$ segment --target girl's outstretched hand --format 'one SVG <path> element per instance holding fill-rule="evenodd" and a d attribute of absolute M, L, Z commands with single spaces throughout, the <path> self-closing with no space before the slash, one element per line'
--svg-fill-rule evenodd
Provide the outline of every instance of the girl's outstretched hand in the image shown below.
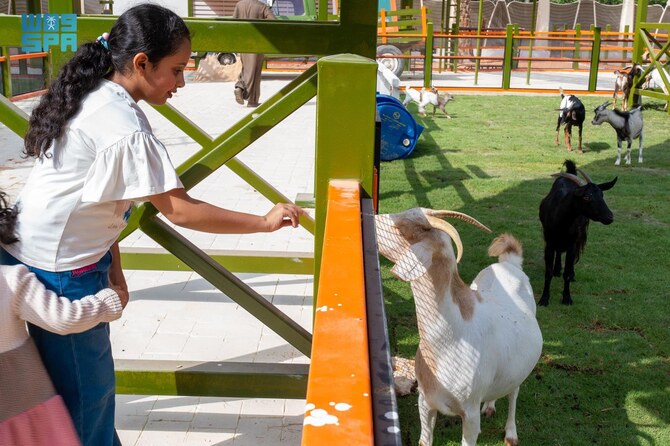
<path fill-rule="evenodd" d="M 267 225 L 268 232 L 274 231 L 286 226 L 298 227 L 300 214 L 307 215 L 307 212 L 295 204 L 282 203 L 278 203 L 263 217 Z"/>

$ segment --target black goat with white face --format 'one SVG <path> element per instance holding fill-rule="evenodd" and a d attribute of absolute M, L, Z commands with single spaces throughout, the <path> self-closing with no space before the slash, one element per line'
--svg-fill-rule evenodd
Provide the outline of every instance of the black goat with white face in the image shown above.
<path fill-rule="evenodd" d="M 582 169 L 578 171 L 573 161 L 565 160 L 566 172 L 555 174 L 556 178 L 549 193 L 541 202 L 539 216 L 542 225 L 545 242 L 544 258 L 545 262 L 545 278 L 542 296 L 538 304 L 545 306 L 549 303 L 552 276 L 561 276 L 561 254 L 566 253 L 563 275 L 564 284 L 562 304 L 571 305 L 570 282 L 574 280 L 574 265 L 578 260 L 586 244 L 589 221 L 592 220 L 608 225 L 613 222 L 613 215 L 605 202 L 603 192 L 612 188 L 615 184 L 618 178 L 604 184 L 594 184 Z M 583 178 L 576 175 L 579 171 Z"/>

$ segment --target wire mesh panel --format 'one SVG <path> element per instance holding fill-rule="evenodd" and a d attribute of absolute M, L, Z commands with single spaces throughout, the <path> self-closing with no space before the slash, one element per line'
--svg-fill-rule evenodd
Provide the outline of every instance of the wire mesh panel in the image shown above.
<path fill-rule="evenodd" d="M 518 24 L 521 29 L 530 30 L 533 25 L 533 3 L 525 3 L 514 1 L 507 4 L 508 14 L 510 18 L 511 23 Z"/>
<path fill-rule="evenodd" d="M 661 5 L 650 5 L 648 9 L 647 18 L 647 22 L 670 23 L 670 7 L 666 6 L 664 9 Z M 655 32 L 661 34 L 667 34 L 669 31 L 662 29 L 656 29 Z"/>
<path fill-rule="evenodd" d="M 490 20 L 492 14 L 495 7 L 495 2 L 488 0 L 484 0 L 482 7 L 482 15 L 484 24 L 488 24 Z M 476 27 L 478 18 L 479 10 L 479 2 L 473 2 L 470 6 L 470 21 L 473 27 Z"/>
<path fill-rule="evenodd" d="M 618 30 L 621 18 L 623 8 L 623 4 L 615 5 L 610 5 L 599 3 L 595 3 L 595 20 L 594 24 L 604 29 L 609 25 L 614 30 Z"/>
<path fill-rule="evenodd" d="M 564 29 L 562 28 L 572 29 L 575 22 L 575 17 L 579 8 L 579 3 L 562 4 L 550 3 L 550 12 L 549 25 L 550 29 Z"/>
<path fill-rule="evenodd" d="M 577 23 L 581 25 L 583 29 L 588 29 L 591 25 L 595 23 L 595 6 L 593 0 L 581 0 L 579 4 L 577 15 L 575 19 L 574 26 L 576 27 Z"/>

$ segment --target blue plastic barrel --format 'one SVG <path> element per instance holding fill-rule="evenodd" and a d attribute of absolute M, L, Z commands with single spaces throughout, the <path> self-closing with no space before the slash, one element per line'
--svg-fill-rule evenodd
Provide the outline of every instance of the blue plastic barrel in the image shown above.
<path fill-rule="evenodd" d="M 381 122 L 381 151 L 380 158 L 384 161 L 388 161 L 405 158 L 411 154 L 424 127 L 416 123 L 415 119 L 407 110 L 398 99 L 391 96 L 377 93 L 376 98 L 377 111 Z"/>

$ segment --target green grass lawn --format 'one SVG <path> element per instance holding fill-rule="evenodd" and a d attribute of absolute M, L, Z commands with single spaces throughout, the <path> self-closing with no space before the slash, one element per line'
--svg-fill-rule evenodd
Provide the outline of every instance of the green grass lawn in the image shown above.
<path fill-rule="evenodd" d="M 545 341 L 540 361 L 522 386 L 517 406 L 517 426 L 520 443 L 527 446 L 632 445 L 670 446 L 670 116 L 661 110 L 661 103 L 646 100 L 644 164 L 639 165 L 635 140 L 631 166 L 615 166 L 616 136 L 610 125 L 592 126 L 593 109 L 607 97 L 582 96 L 587 112 L 583 135 L 584 154 L 566 153 L 561 132 L 558 146 L 553 145 L 559 96 L 478 96 L 460 95 L 446 107 L 454 119 L 448 120 L 439 114 L 422 118 L 409 106 L 419 123 L 427 127 L 412 154 L 406 159 L 382 163 L 379 213 L 397 212 L 417 206 L 466 212 L 494 230 L 488 235 L 467 224 L 454 222 L 464 242 L 464 254 L 460 267 L 461 276 L 468 284 L 491 260 L 485 253 L 494 236 L 505 231 L 514 234 L 524 245 L 525 269 L 538 300 L 543 286 L 543 242 L 538 213 L 539 203 L 552 186 L 551 174 L 559 171 L 565 158 L 571 158 L 599 184 L 618 176 L 618 184 L 604 195 L 615 219 L 611 226 L 591 222 L 586 249 L 575 269 L 576 281 L 571 287 L 574 306 L 561 306 L 562 279 L 553 279 L 550 306 L 538 308 L 537 316 Z M 413 359 L 418 343 L 415 312 L 410 287 L 389 275 L 390 262 L 382 259 L 383 279 L 393 354 Z M 399 399 L 403 444 L 418 444 L 420 428 L 416 394 Z M 478 445 L 502 445 L 508 403 L 505 398 L 497 403 L 497 416 L 483 420 Z M 435 445 L 461 445 L 461 420 L 440 415 L 435 430 Z M 573 146 L 578 146 L 576 129 L 573 133 Z"/>

